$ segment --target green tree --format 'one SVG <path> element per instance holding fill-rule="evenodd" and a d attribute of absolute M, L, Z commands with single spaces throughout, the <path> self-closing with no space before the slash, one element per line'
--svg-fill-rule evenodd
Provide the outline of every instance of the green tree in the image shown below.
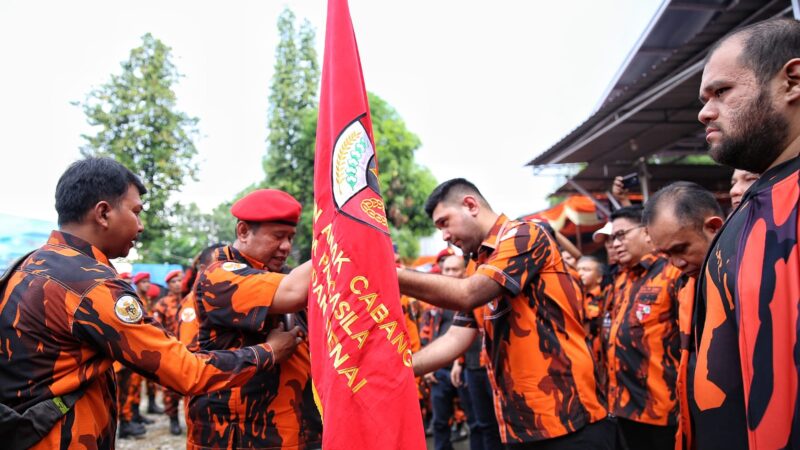
<path fill-rule="evenodd" d="M 269 134 L 264 165 L 266 180 L 259 186 L 286 190 L 304 205 L 293 248 L 295 263 L 309 258 L 312 232 L 314 156 L 318 110 L 316 101 L 319 81 L 319 70 L 314 42 L 314 30 L 306 21 L 297 34 L 294 27 L 295 17 L 288 9 L 283 11 L 278 21 L 280 40 L 276 50 L 275 74 L 271 85 L 269 117 Z M 417 237 L 429 235 L 434 228 L 424 211 L 424 202 L 437 183 L 431 172 L 414 161 L 414 154 L 421 144 L 419 138 L 407 129 L 404 122 L 395 109 L 377 95 L 369 93 L 370 109 L 379 164 L 379 180 L 393 236 L 403 257 L 412 258 L 419 252 Z"/>
<path fill-rule="evenodd" d="M 174 215 L 169 219 L 170 231 L 155 238 L 148 246 L 148 259 L 157 262 L 170 262 L 189 266 L 202 249 L 214 243 L 222 243 L 227 244 L 233 242 L 234 232 L 234 225 L 229 212 L 230 204 L 219 205 L 211 214 L 203 214 L 195 203 L 191 203 L 187 206 L 177 204 L 174 208 Z"/>
<path fill-rule="evenodd" d="M 121 63 L 123 73 L 112 76 L 109 82 L 91 92 L 81 105 L 89 124 L 98 129 L 95 135 L 81 135 L 86 141 L 80 152 L 85 156 L 110 156 L 126 166 L 141 177 L 148 190 L 143 217 L 145 230 L 140 239 L 139 253 L 145 261 L 166 262 L 164 250 L 156 248 L 154 244 L 163 238 L 177 220 L 176 212 L 186 212 L 169 201 L 171 195 L 180 190 L 187 177 L 194 179 L 198 167 L 193 160 L 197 152 L 193 140 L 197 133 L 197 119 L 177 110 L 173 86 L 181 77 L 171 60 L 170 48 L 149 33 L 142 36 L 142 46 L 132 49 L 128 60 Z"/>
<path fill-rule="evenodd" d="M 261 186 L 284 190 L 294 196 L 304 206 L 294 245 L 293 257 L 296 261 L 308 258 L 311 240 L 311 218 L 313 207 L 313 183 L 314 149 L 316 126 L 316 100 L 320 73 L 314 44 L 315 34 L 313 27 L 305 20 L 298 33 L 294 30 L 295 16 L 289 9 L 285 9 L 278 18 L 279 43 L 276 50 L 275 73 L 271 83 L 269 100 L 267 152 L 264 159 L 265 182 Z"/>

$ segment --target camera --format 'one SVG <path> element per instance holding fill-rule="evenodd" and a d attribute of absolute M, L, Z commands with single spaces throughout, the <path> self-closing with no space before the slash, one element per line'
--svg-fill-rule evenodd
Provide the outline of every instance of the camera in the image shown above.
<path fill-rule="evenodd" d="M 623 176 L 622 181 L 623 187 L 628 190 L 631 190 L 640 186 L 639 174 L 635 172 Z"/>

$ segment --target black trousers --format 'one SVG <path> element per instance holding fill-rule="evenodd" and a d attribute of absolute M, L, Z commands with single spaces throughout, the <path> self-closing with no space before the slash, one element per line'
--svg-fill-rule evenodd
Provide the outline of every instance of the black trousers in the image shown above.
<path fill-rule="evenodd" d="M 592 423 L 577 431 L 561 437 L 534 442 L 519 444 L 514 444 L 506 445 L 506 450 L 615 450 L 617 431 L 615 419 L 607 418 L 600 421 Z"/>
<path fill-rule="evenodd" d="M 620 435 L 617 446 L 617 450 L 673 450 L 675 447 L 675 438 L 677 430 L 677 426 L 660 426 L 642 423 L 629 420 L 622 418 L 617 418 L 617 422 Z"/>

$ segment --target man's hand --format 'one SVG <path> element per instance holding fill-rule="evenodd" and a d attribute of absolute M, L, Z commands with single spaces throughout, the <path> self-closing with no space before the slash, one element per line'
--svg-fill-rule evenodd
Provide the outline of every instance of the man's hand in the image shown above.
<path fill-rule="evenodd" d="M 299 335 L 301 329 L 297 326 L 286 332 L 282 322 L 277 328 L 275 328 L 268 334 L 266 342 L 272 347 L 274 360 L 275 364 L 281 363 L 290 357 L 294 352 L 297 346 L 303 340 Z"/>
<path fill-rule="evenodd" d="M 458 388 L 462 386 L 463 382 L 462 375 L 462 366 L 459 360 L 456 360 L 453 365 L 450 373 L 451 381 L 454 387 Z"/>
<path fill-rule="evenodd" d="M 435 374 L 434 372 L 430 372 L 426 374 L 425 374 L 423 378 L 429 384 L 437 384 L 438 380 L 436 379 Z"/>
<path fill-rule="evenodd" d="M 614 180 L 612 186 L 612 194 L 619 202 L 621 206 L 631 206 L 631 202 L 628 196 L 629 192 L 624 186 L 622 176 L 617 176 Z"/>

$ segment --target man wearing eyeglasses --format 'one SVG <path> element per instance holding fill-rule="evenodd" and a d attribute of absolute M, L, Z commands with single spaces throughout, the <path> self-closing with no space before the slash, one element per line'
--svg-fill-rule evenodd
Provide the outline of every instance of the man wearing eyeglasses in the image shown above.
<path fill-rule="evenodd" d="M 628 206 L 615 211 L 611 214 L 612 230 L 611 239 L 623 272 L 616 280 L 611 294 L 613 299 L 612 320 L 607 350 L 609 411 L 618 418 L 620 433 L 628 449 L 673 449 L 678 417 L 678 406 L 676 400 L 676 386 L 679 349 L 677 282 L 681 271 L 670 264 L 667 258 L 656 254 L 642 223 L 642 206 Z"/>

